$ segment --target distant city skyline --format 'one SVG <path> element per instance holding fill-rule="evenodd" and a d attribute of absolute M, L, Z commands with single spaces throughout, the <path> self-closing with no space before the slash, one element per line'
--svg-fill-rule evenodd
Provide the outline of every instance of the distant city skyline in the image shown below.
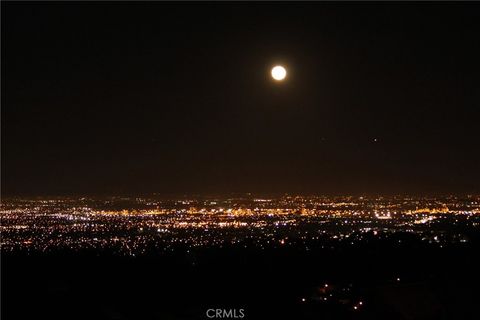
<path fill-rule="evenodd" d="M 241 247 L 248 245 L 258 249 L 294 246 L 308 249 L 315 242 L 324 243 L 330 241 L 348 241 L 359 245 L 370 239 L 381 240 L 407 232 L 418 241 L 439 246 L 462 244 L 468 242 L 468 236 L 478 225 L 480 213 L 480 197 L 439 197 L 435 198 L 417 197 L 319 197 L 285 196 L 266 199 L 253 197 L 160 199 L 153 197 L 52 198 L 34 199 L 17 198 L 4 201 L 0 213 L 2 217 L 2 251 L 7 252 L 48 252 L 56 250 L 80 251 L 84 250 L 111 251 L 123 255 L 159 254 L 192 248 Z"/>

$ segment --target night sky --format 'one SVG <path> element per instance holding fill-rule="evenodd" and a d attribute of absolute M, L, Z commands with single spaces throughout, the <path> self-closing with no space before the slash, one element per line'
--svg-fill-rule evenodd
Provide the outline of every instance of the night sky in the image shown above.
<path fill-rule="evenodd" d="M 2 194 L 8 195 L 123 194 L 229 194 L 233 192 L 324 194 L 413 194 L 480 193 L 480 58 L 480 5 L 476 3 L 376 4 L 323 3 L 293 4 L 284 3 L 240 4 L 161 3 L 2 3 Z M 288 77 L 284 82 L 272 81 L 269 70 L 278 63 L 287 67 Z"/>

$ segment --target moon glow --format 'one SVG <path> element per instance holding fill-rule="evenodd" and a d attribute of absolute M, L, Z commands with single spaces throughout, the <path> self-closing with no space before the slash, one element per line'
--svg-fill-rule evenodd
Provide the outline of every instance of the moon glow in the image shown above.
<path fill-rule="evenodd" d="M 278 81 L 284 80 L 287 74 L 286 70 L 284 67 L 280 66 L 276 66 L 272 68 L 271 72 L 272 78 Z"/>

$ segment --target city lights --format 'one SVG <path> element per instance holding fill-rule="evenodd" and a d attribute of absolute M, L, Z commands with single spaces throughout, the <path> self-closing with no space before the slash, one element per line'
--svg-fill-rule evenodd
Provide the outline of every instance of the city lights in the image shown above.
<path fill-rule="evenodd" d="M 385 239 L 399 232 L 410 233 L 428 244 L 442 247 L 450 243 L 467 244 L 469 237 L 460 233 L 442 231 L 436 227 L 434 233 L 431 228 L 447 222 L 451 226 L 457 224 L 467 224 L 478 229 L 480 200 L 473 198 L 466 200 L 453 198 L 443 199 L 420 198 L 416 199 L 393 198 L 369 199 L 365 197 L 311 197 L 287 196 L 273 199 L 238 198 L 232 199 L 206 199 L 160 200 L 145 198 L 122 198 L 132 209 L 113 209 L 119 199 L 47 199 L 39 200 L 9 199 L 2 202 L 1 213 L 2 251 L 45 251 L 61 248 L 74 250 L 105 249 L 128 255 L 144 254 L 147 250 L 160 252 L 171 251 L 178 247 L 191 248 L 238 246 L 242 247 L 251 246 L 263 249 L 270 247 L 303 247 L 308 251 L 308 243 L 322 243 L 331 242 L 353 246 L 371 238 Z"/>

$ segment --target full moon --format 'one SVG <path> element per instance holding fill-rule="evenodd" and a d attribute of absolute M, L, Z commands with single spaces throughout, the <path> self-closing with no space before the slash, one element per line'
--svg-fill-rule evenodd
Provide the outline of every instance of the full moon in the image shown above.
<path fill-rule="evenodd" d="M 287 73 L 285 68 L 281 66 L 276 66 L 271 70 L 271 74 L 274 79 L 278 81 L 285 79 Z"/>

